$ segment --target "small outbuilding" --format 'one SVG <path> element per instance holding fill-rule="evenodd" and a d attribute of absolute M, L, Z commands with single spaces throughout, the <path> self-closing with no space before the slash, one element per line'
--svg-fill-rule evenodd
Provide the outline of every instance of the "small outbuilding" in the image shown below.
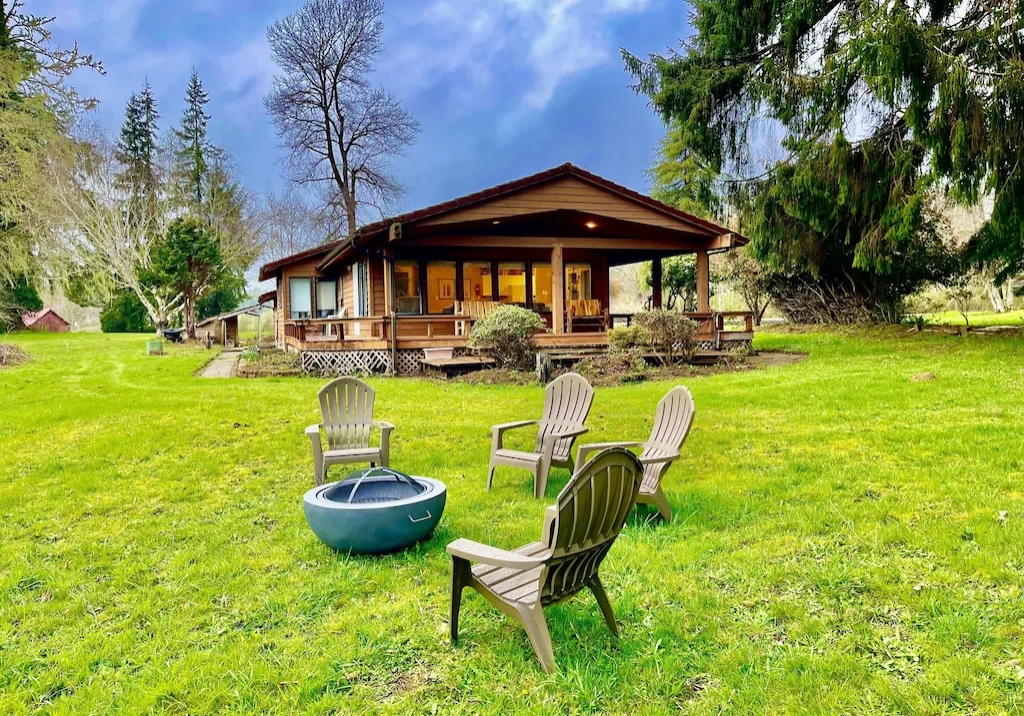
<path fill-rule="evenodd" d="M 51 308 L 45 308 L 38 311 L 24 312 L 21 317 L 22 322 L 25 328 L 32 331 L 55 333 L 67 333 L 70 329 L 70 324 L 62 317 Z"/>
<path fill-rule="evenodd" d="M 239 317 L 243 315 L 255 316 L 258 320 L 262 310 L 262 305 L 251 305 L 226 313 L 205 319 L 199 322 L 196 327 L 196 337 L 201 340 L 205 340 L 209 337 L 212 343 L 222 344 L 226 347 L 236 347 L 239 343 Z"/>

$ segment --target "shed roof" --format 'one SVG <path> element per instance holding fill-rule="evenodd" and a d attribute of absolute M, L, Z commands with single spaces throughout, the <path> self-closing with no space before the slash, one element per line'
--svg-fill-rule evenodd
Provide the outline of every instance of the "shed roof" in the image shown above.
<path fill-rule="evenodd" d="M 204 319 L 196 324 L 197 327 L 209 324 L 220 320 L 224 320 L 242 315 L 247 315 L 258 316 L 262 310 L 262 306 L 258 304 L 256 305 L 250 305 L 239 308 L 233 311 Z"/>
<path fill-rule="evenodd" d="M 62 317 L 53 308 L 45 308 L 38 311 L 31 311 L 23 312 L 21 318 L 23 325 L 27 328 L 32 326 L 47 315 L 51 315 L 67 325 L 70 325 L 67 320 Z"/>

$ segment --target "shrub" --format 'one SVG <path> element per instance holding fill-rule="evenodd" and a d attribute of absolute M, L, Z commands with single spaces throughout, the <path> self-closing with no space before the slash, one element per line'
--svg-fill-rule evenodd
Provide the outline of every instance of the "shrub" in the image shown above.
<path fill-rule="evenodd" d="M 503 306 L 488 313 L 473 325 L 468 342 L 470 348 L 487 352 L 504 368 L 528 370 L 533 367 L 534 356 L 536 351 L 533 335 L 546 329 L 546 324 L 540 316 L 532 311 L 514 306 Z"/>
<path fill-rule="evenodd" d="M 144 333 L 153 331 L 154 327 L 146 309 L 133 291 L 121 290 L 114 294 L 113 298 L 102 310 L 100 316 L 101 330 L 106 333 Z"/>
<path fill-rule="evenodd" d="M 651 346 L 670 362 L 688 361 L 693 355 L 696 349 L 696 341 L 697 323 L 676 312 L 662 309 L 655 309 L 637 314 L 634 318 L 635 323 L 649 332 Z"/>
<path fill-rule="evenodd" d="M 612 328 L 608 333 L 609 351 L 613 353 L 620 353 L 640 350 L 651 345 L 652 337 L 648 329 L 640 325 L 632 325 L 627 327 Z"/>

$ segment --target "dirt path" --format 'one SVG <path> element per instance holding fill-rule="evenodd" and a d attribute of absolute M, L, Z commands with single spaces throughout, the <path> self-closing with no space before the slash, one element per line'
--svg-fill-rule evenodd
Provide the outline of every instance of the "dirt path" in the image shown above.
<path fill-rule="evenodd" d="M 231 378 L 234 374 L 235 366 L 242 351 L 235 349 L 230 350 L 225 350 L 206 365 L 200 374 L 201 378 Z"/>

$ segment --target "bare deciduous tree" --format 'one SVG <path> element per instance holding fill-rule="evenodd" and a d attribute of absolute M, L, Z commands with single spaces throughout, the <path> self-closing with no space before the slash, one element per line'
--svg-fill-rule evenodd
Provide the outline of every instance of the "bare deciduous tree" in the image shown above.
<path fill-rule="evenodd" d="M 384 7 L 381 0 L 308 0 L 301 8 L 268 28 L 268 39 L 273 57 L 280 70 L 264 103 L 287 150 L 295 182 L 315 186 L 327 204 L 343 216 L 349 236 L 356 231 L 362 208 L 376 209 L 383 216 L 403 190 L 392 173 L 390 161 L 412 143 L 419 130 L 418 123 L 391 94 L 370 84 L 368 75 L 382 49 Z"/>
<path fill-rule="evenodd" d="M 73 275 L 86 275 L 95 288 L 110 295 L 117 289 L 128 289 L 138 297 L 155 325 L 162 330 L 181 308 L 182 296 L 169 294 L 145 280 L 150 269 L 153 243 L 164 234 L 169 213 L 165 211 L 150 212 L 133 200 L 120 178 L 121 168 L 117 161 L 114 145 L 107 136 L 95 130 L 88 139 L 78 144 L 80 152 L 53 157 L 48 164 L 48 189 L 38 200 L 34 215 L 48 239 L 44 249 L 51 257 L 51 265 L 61 267 L 68 276 L 55 277 L 65 279 Z"/>
<path fill-rule="evenodd" d="M 330 214 L 314 207 L 306 196 L 293 189 L 278 193 L 269 190 L 263 198 L 260 223 L 262 230 L 264 262 L 270 262 L 315 247 L 337 238 L 342 231 L 341 227 L 332 224 Z"/>

